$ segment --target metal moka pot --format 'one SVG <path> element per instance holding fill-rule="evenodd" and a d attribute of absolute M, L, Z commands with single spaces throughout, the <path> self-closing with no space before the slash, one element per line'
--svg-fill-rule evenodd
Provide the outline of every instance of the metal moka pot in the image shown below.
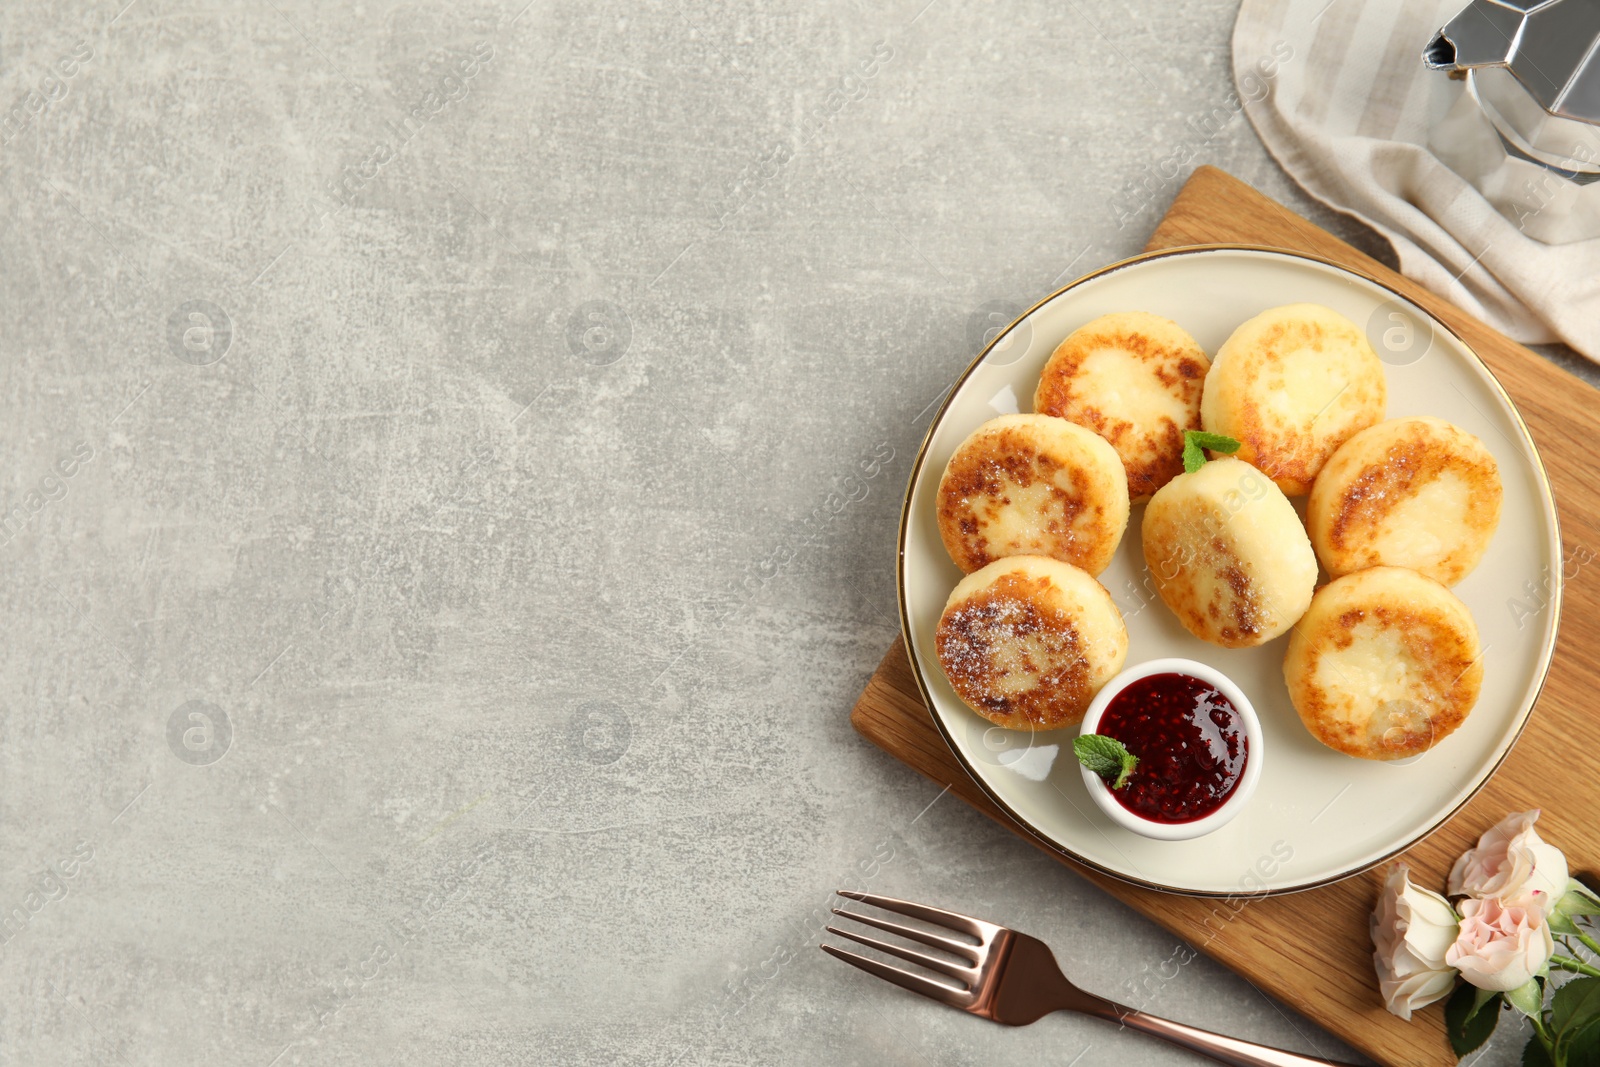
<path fill-rule="evenodd" d="M 1436 33 L 1422 55 L 1426 66 L 1466 80 L 1466 91 L 1431 135 L 1429 147 L 1440 159 L 1474 184 L 1504 214 L 1530 236 L 1553 245 L 1600 236 L 1600 144 L 1600 3 L 1595 0 L 1474 0 Z"/>

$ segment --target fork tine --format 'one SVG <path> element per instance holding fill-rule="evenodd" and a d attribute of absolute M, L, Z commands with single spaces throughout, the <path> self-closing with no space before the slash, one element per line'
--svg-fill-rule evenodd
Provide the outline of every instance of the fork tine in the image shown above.
<path fill-rule="evenodd" d="M 836 915 L 858 922 L 965 957 L 970 964 L 977 965 L 981 959 L 977 946 L 952 938 L 948 938 L 906 925 L 893 922 L 870 915 L 833 908 L 832 912 Z"/>
<path fill-rule="evenodd" d="M 972 917 L 908 901 L 853 891 L 837 890 L 837 895 L 886 910 L 893 911 L 936 925 L 966 933 L 986 941 L 991 932 L 997 929 L 994 925 Z"/>
<path fill-rule="evenodd" d="M 825 928 L 830 933 L 847 938 L 863 945 L 900 958 L 966 983 L 970 988 L 976 977 L 974 969 L 910 948 L 865 935 L 855 933 L 830 925 Z"/>
<path fill-rule="evenodd" d="M 821 948 L 829 954 L 873 975 L 906 989 L 954 1007 L 965 1007 L 970 995 L 964 990 L 959 990 L 927 978 L 832 945 L 822 944 Z"/>

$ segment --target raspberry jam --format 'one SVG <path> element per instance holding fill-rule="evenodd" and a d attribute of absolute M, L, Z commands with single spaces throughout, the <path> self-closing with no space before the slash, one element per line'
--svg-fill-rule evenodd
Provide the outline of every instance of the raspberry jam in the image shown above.
<path fill-rule="evenodd" d="M 1241 781 L 1249 751 L 1243 718 L 1229 700 L 1211 684 L 1183 673 L 1160 673 L 1130 683 L 1107 704 L 1095 732 L 1117 739 L 1139 760 L 1123 787 L 1110 793 L 1127 810 L 1156 823 L 1186 823 L 1208 816 L 1222 806 Z"/>

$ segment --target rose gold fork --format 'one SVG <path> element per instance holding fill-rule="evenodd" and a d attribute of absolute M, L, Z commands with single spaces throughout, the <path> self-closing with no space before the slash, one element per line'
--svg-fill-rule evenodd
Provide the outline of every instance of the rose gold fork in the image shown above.
<path fill-rule="evenodd" d="M 826 952 L 880 978 L 940 1002 L 1006 1025 L 1027 1025 L 1057 1010 L 1072 1010 L 1128 1026 L 1235 1067 L 1342 1067 L 1330 1061 L 1262 1046 L 1152 1016 L 1079 989 L 1064 977 L 1048 946 L 1034 937 L 978 919 L 912 902 L 841 889 L 837 895 L 976 939 L 976 943 L 861 913 L 832 909 L 834 914 L 927 945 L 967 961 L 964 965 L 908 947 L 828 925 L 827 931 L 956 980 L 955 986 L 827 944 L 819 946 Z"/>

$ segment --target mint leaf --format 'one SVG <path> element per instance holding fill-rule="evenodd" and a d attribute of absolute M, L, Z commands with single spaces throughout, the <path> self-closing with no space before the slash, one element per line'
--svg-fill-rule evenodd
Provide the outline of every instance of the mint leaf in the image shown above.
<path fill-rule="evenodd" d="M 1184 432 L 1183 465 L 1186 473 L 1192 473 L 1200 469 L 1207 460 L 1204 449 L 1231 455 L 1240 449 L 1241 442 L 1225 435 L 1202 431 L 1189 430 Z"/>
<path fill-rule="evenodd" d="M 1498 993 L 1484 1000 L 1479 999 L 1479 990 L 1463 981 L 1445 1004 L 1445 1018 L 1448 1036 L 1452 1049 L 1459 1060 L 1484 1044 L 1493 1032 L 1498 1021 L 1498 1008 L 1501 997 Z M 1494 1010 L 1483 1010 L 1492 1006 Z"/>
<path fill-rule="evenodd" d="M 1120 741 L 1104 735 L 1086 734 L 1075 739 L 1073 743 L 1074 752 L 1081 764 L 1093 773 L 1106 780 L 1112 789 L 1121 789 L 1139 760 Z"/>
<path fill-rule="evenodd" d="M 1086 734 L 1074 739 L 1073 746 L 1074 752 L 1081 764 L 1095 774 L 1104 778 L 1114 776 L 1120 772 L 1122 762 L 1121 755 L 1126 748 L 1113 738 L 1096 734 Z"/>

